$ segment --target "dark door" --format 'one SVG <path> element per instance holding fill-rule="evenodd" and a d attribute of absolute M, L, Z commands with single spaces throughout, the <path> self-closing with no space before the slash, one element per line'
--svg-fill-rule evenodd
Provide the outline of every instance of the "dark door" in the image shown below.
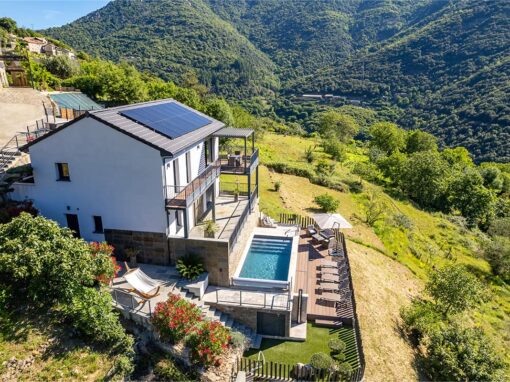
<path fill-rule="evenodd" d="M 66 214 L 67 225 L 69 229 L 73 230 L 73 236 L 77 237 L 78 239 L 80 236 L 80 230 L 79 226 L 78 217 L 76 214 Z"/>
<path fill-rule="evenodd" d="M 285 314 L 277 314 L 261 312 L 257 312 L 257 333 L 263 335 L 274 336 L 278 336 L 285 337 Z"/>

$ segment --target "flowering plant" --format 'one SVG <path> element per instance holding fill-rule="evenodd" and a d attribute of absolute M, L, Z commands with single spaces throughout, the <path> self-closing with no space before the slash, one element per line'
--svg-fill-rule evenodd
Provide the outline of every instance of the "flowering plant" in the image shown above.
<path fill-rule="evenodd" d="M 202 320 L 200 308 L 177 295 L 171 295 L 166 302 L 161 302 L 157 304 L 152 318 L 152 323 L 157 331 L 163 339 L 174 343 L 183 339 L 186 335 L 190 334 L 195 325 Z"/>
<path fill-rule="evenodd" d="M 96 279 L 101 282 L 105 284 L 109 284 L 113 278 L 117 277 L 118 273 L 121 268 L 118 264 L 115 257 L 113 255 L 114 247 L 110 245 L 105 242 L 100 243 L 98 242 L 93 242 L 89 243 L 90 254 L 98 259 L 96 260 L 104 260 L 97 262 L 97 269 L 96 273 L 97 275 Z"/>
<path fill-rule="evenodd" d="M 228 329 L 223 326 L 220 322 L 206 321 L 202 321 L 187 338 L 187 344 L 190 350 L 191 361 L 206 367 L 213 365 L 218 366 L 221 364 L 220 355 L 228 348 L 230 339 L 230 333 Z"/>

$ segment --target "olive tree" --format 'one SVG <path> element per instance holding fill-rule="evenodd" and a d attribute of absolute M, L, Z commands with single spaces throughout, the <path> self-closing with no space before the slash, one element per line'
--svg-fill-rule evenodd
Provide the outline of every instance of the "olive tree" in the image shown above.
<path fill-rule="evenodd" d="M 331 139 L 336 139 L 347 144 L 358 133 L 359 127 L 355 120 L 350 116 L 332 110 L 321 113 L 319 116 L 319 131 L 324 138 Z"/>

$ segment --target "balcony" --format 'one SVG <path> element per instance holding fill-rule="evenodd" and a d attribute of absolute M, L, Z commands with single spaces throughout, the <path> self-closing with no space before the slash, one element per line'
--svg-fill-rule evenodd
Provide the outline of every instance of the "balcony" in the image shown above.
<path fill-rule="evenodd" d="M 258 164 L 259 160 L 259 152 L 258 148 L 249 152 L 241 155 L 241 150 L 233 151 L 233 154 L 226 154 L 224 153 L 219 155 L 219 160 L 221 164 L 221 173 L 230 174 L 240 175 L 244 175 L 251 174 L 255 169 Z"/>
<path fill-rule="evenodd" d="M 174 208 L 185 208 L 190 205 L 211 186 L 220 174 L 220 161 L 219 159 L 212 163 L 199 175 L 194 179 L 188 185 L 182 186 L 175 185 L 171 186 L 166 186 L 165 189 L 166 207 L 171 209 Z"/>

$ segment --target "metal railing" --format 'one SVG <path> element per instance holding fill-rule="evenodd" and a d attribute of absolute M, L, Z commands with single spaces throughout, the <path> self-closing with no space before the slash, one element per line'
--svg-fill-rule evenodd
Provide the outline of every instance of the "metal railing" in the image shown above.
<path fill-rule="evenodd" d="M 292 300 L 291 295 L 291 289 L 287 292 L 276 293 L 274 292 L 261 291 L 235 290 L 230 289 L 226 290 L 218 289 L 215 290 L 217 304 L 228 304 L 249 307 L 255 307 L 272 310 L 285 310 L 287 311 L 291 309 Z"/>
<path fill-rule="evenodd" d="M 248 184 L 246 183 L 228 182 L 221 181 L 220 184 L 220 194 L 223 194 L 232 195 L 236 193 L 236 191 L 240 194 L 238 195 L 248 196 Z"/>
<path fill-rule="evenodd" d="M 128 292 L 119 289 L 113 288 L 109 288 L 112 296 L 114 305 L 119 306 L 127 310 L 144 314 L 146 314 L 150 317 L 152 317 L 152 308 L 150 299 L 147 299 L 140 296 L 135 296 Z M 148 313 L 144 312 L 143 309 L 147 303 L 148 309 Z"/>
<path fill-rule="evenodd" d="M 241 155 L 243 154 L 220 154 L 219 158 L 221 165 L 221 171 L 225 173 L 240 174 L 244 174 L 252 171 L 252 166 L 258 163 L 259 149 L 257 148 L 250 154 Z"/>
<path fill-rule="evenodd" d="M 217 160 L 211 164 L 200 174 L 188 184 L 184 186 L 175 185 L 165 186 L 165 195 L 168 206 L 184 207 L 188 206 L 200 196 L 204 192 L 209 188 L 220 174 L 220 164 L 219 160 Z"/>
<path fill-rule="evenodd" d="M 240 216 L 237 222 L 235 227 L 232 232 L 229 238 L 229 253 L 231 252 L 238 239 L 238 237 L 246 221 L 247 217 L 250 213 L 249 204 L 247 204 Z"/>

